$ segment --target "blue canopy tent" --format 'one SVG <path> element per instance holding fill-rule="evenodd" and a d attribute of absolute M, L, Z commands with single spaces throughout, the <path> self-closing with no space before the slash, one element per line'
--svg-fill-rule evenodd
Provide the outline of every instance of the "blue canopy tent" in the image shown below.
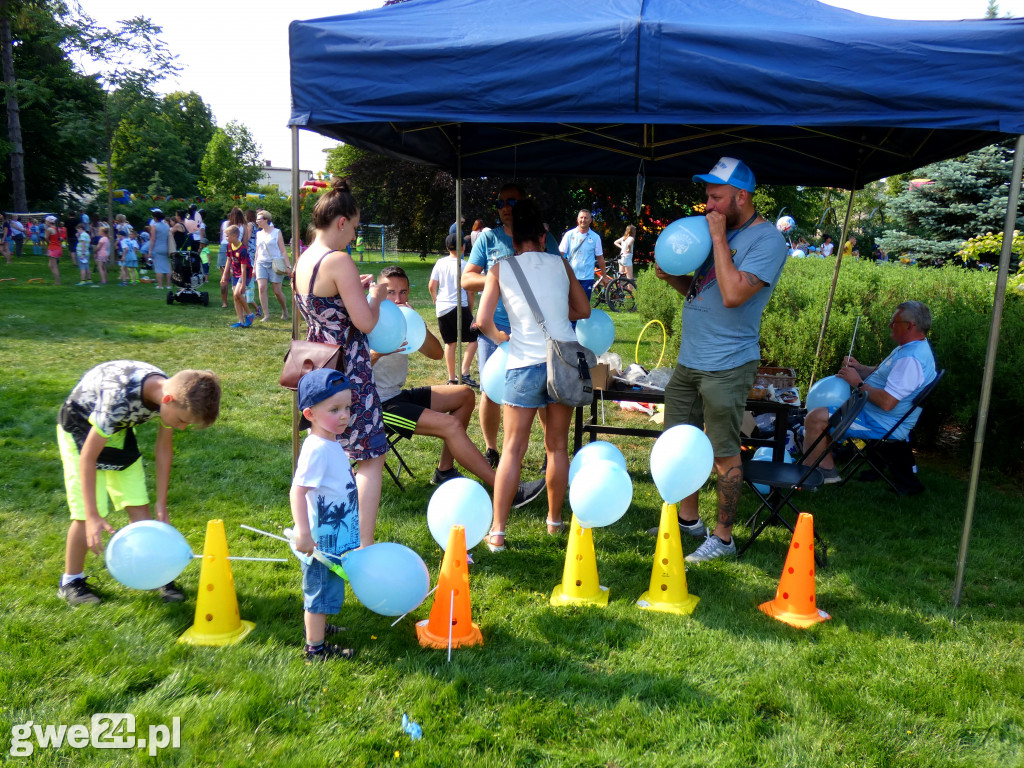
<path fill-rule="evenodd" d="M 941 22 L 909 22 L 868 17 L 808 0 L 778 0 L 770 5 L 752 0 L 611 0 L 601 3 L 577 0 L 412 0 L 406 3 L 348 15 L 291 23 L 289 31 L 295 169 L 299 126 L 386 155 L 441 167 L 456 175 L 558 175 L 685 178 L 711 167 L 722 154 L 743 157 L 763 183 L 861 188 L 867 182 L 971 151 L 1011 135 L 1019 135 L 1006 231 L 1011 233 L 1016 216 L 1024 135 L 1024 19 Z M 1010 246 L 1005 237 L 979 419 L 979 434 L 983 436 Z M 973 476 L 960 554 L 965 563 L 977 479 Z M 980 470 L 980 441 L 976 441 L 975 466 Z M 293 193 L 293 217 L 297 220 L 297 191 Z M 963 569 L 953 597 L 958 602 Z"/>

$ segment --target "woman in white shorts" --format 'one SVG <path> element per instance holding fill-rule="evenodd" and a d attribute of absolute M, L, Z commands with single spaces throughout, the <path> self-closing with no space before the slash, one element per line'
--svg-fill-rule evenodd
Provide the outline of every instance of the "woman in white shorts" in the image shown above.
<path fill-rule="evenodd" d="M 282 307 L 281 319 L 285 320 L 289 318 L 288 309 L 282 289 L 282 283 L 285 275 L 273 271 L 273 262 L 275 258 L 284 260 L 289 276 L 293 270 L 289 259 L 281 231 L 272 225 L 270 212 L 259 209 L 256 216 L 256 223 L 259 228 L 256 237 L 256 249 L 255 270 L 263 316 L 260 320 L 266 322 L 269 318 L 268 293 L 268 281 L 273 288 L 273 292 Z"/>
<path fill-rule="evenodd" d="M 632 225 L 628 225 L 624 234 L 622 237 L 614 241 L 614 245 L 620 247 L 620 270 L 623 271 L 628 279 L 633 279 L 633 248 L 635 240 L 635 227 Z"/>

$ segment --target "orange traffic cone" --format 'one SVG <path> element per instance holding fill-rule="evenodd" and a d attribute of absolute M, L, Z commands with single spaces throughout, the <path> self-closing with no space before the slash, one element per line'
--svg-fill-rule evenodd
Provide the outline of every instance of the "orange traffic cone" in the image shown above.
<path fill-rule="evenodd" d="M 775 599 L 758 606 L 761 611 L 778 620 L 798 628 L 805 628 L 831 618 L 829 614 L 817 608 L 815 593 L 815 567 L 813 551 L 814 540 L 812 515 L 808 513 L 799 513 L 791 545 L 780 580 Z"/>
<path fill-rule="evenodd" d="M 224 523 L 219 520 L 209 520 L 205 540 L 194 624 L 179 638 L 179 642 L 207 646 L 221 646 L 233 644 L 243 639 L 255 626 L 254 622 L 240 620 L 238 605 L 228 552 Z"/>
<path fill-rule="evenodd" d="M 679 615 L 688 615 L 693 612 L 700 598 L 688 593 L 685 566 L 678 522 L 678 505 L 663 503 L 649 590 L 641 595 L 637 602 L 638 608 L 673 613 Z"/>
<path fill-rule="evenodd" d="M 582 604 L 606 607 L 609 599 L 609 589 L 599 583 L 595 552 L 591 529 L 580 528 L 574 515 L 571 524 L 562 583 L 554 588 L 549 603 L 554 606 Z"/>
<path fill-rule="evenodd" d="M 465 528 L 455 524 L 451 529 L 432 608 L 428 619 L 418 622 L 416 626 L 417 637 L 421 646 L 444 649 L 483 644 L 482 634 L 478 625 L 472 622 Z"/>

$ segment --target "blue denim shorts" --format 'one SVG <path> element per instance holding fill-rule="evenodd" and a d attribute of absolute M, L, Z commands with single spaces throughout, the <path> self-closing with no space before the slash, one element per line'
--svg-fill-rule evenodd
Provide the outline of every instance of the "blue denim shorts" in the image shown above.
<path fill-rule="evenodd" d="M 345 592 L 345 581 L 339 576 L 318 561 L 314 560 L 308 565 L 302 563 L 304 608 L 307 612 L 322 614 L 337 614 L 343 605 Z"/>
<path fill-rule="evenodd" d="M 547 372 L 545 363 L 506 370 L 504 397 L 504 404 L 512 406 L 531 408 L 542 408 L 552 401 L 549 397 L 547 390 Z"/>

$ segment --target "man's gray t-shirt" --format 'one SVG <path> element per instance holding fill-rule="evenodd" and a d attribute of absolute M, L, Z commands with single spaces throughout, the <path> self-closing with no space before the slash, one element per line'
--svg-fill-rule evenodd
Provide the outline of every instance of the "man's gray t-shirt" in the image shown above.
<path fill-rule="evenodd" d="M 695 283 L 683 305 L 682 316 L 682 335 L 678 363 L 689 368 L 706 371 L 728 370 L 760 358 L 759 335 L 761 316 L 785 264 L 787 247 L 784 238 L 770 222 L 765 222 L 738 231 L 731 237 L 730 246 L 736 268 L 755 276 L 767 284 L 738 308 L 725 308 L 717 281 L 712 254 L 694 276 Z"/>

